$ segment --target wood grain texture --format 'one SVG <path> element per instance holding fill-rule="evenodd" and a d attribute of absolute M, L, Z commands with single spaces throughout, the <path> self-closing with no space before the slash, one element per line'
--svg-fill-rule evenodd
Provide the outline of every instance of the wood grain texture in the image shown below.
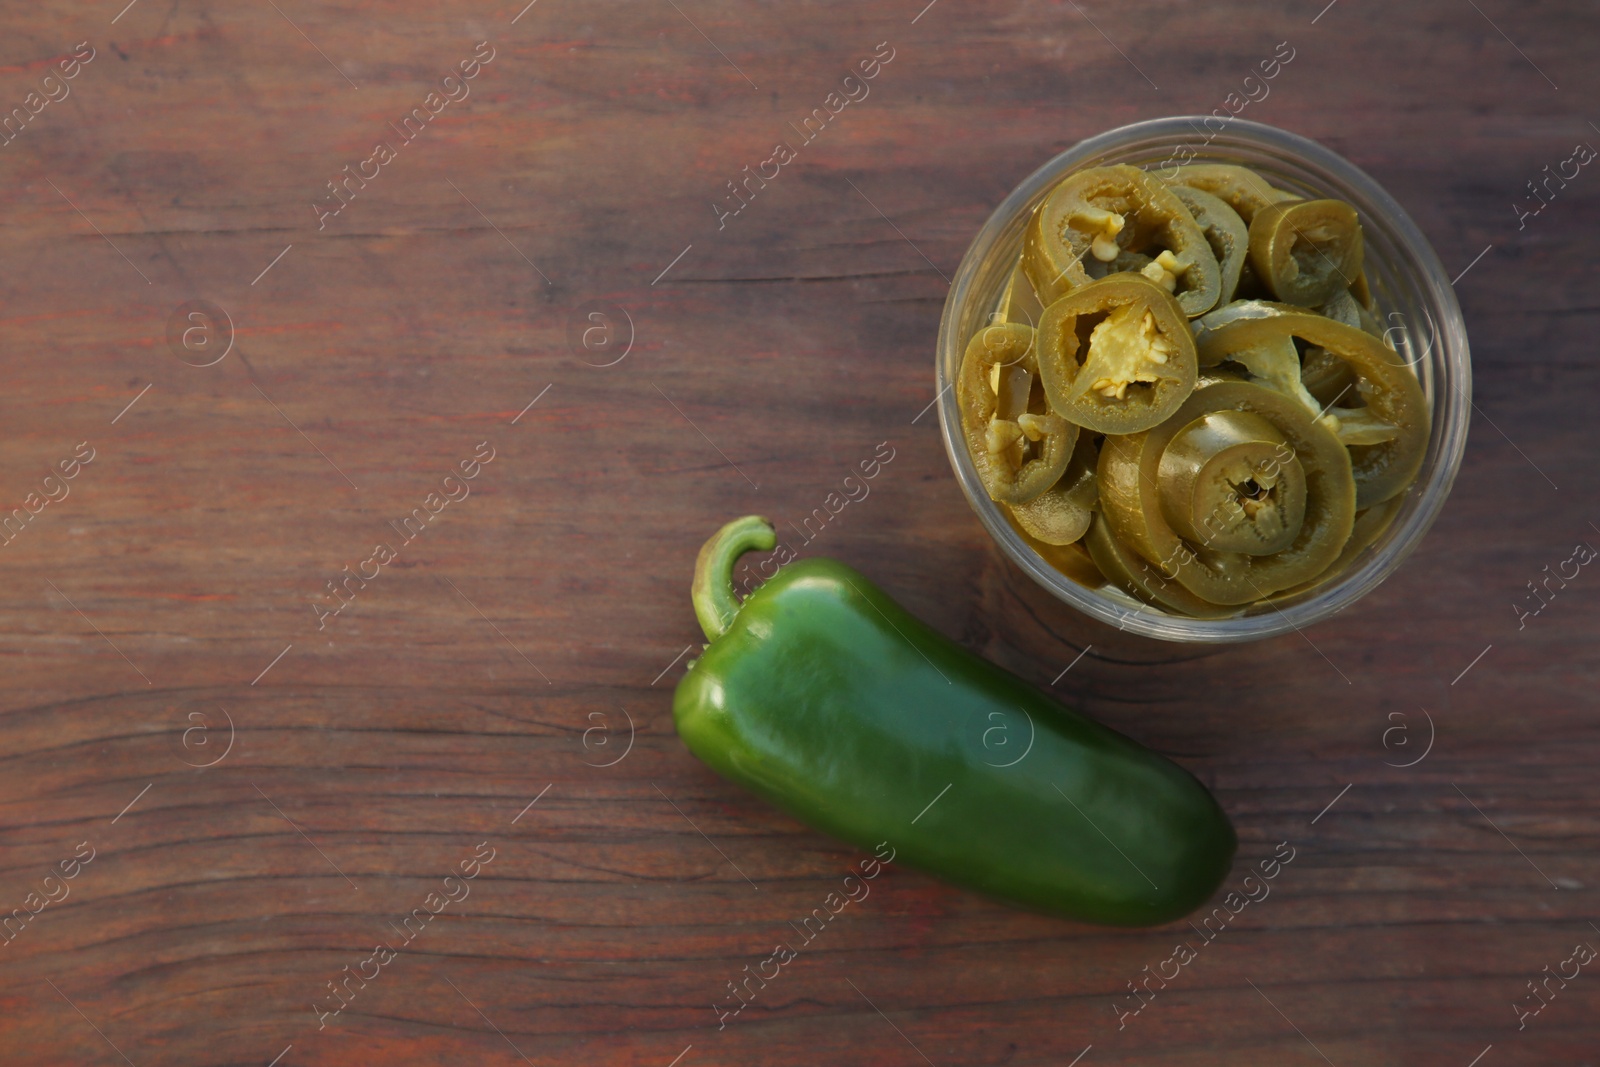
<path fill-rule="evenodd" d="M 1594 277 L 1600 178 L 1586 170 L 1521 229 L 1512 205 L 1580 140 L 1599 145 L 1592 4 L 1283 4 L 829 3 L 237 4 L 114 1 L 85 7 L 5 5 L 0 112 L 22 105 L 56 60 L 88 40 L 95 58 L 0 151 L 5 363 L 0 515 L 19 506 L 82 441 L 96 458 L 0 552 L 0 915 L 87 842 L 95 858 L 0 949 L 0 1060 L 9 1065 L 856 1065 L 1380 1065 L 1596 1063 L 1600 976 L 1583 972 L 1519 1031 L 1513 1003 L 1583 940 L 1600 947 L 1600 738 L 1595 707 L 1600 580 L 1586 573 L 1521 630 L 1510 604 L 1596 530 Z M 1235 649 L 1180 649 L 1118 634 L 1061 606 L 999 557 L 959 494 L 930 415 L 933 345 L 948 278 L 982 219 L 1025 174 L 1078 139 L 1131 120 L 1214 109 L 1283 40 L 1296 56 L 1245 115 L 1314 137 L 1373 173 L 1413 215 L 1453 274 L 1479 259 L 1457 285 L 1473 340 L 1478 412 L 1456 491 L 1417 556 L 1362 604 L 1302 634 Z M 696 547 L 724 519 L 753 510 L 798 522 L 883 441 L 896 458 L 807 551 L 849 560 L 936 628 L 1043 686 L 1092 645 L 1054 691 L 1195 770 L 1236 818 L 1246 868 L 1288 840 L 1296 859 L 1121 1030 L 1114 1005 L 1193 930 L 1111 931 L 1018 913 L 893 866 L 721 1030 L 713 1007 L 860 858 L 714 778 L 673 736 L 669 693 L 698 634 L 686 593 Z M 882 41 L 895 51 L 870 87 L 721 230 L 712 206 Z M 313 205 L 483 40 L 495 58 L 322 229 Z M 320 630 L 313 604 L 483 443 L 495 459 Z M 485 841 L 494 859 L 333 1018 L 330 990 Z M 167 344 L 168 318 L 193 299 L 220 305 L 235 324 L 234 348 L 213 367 L 186 366 Z M 616 365 L 572 342 L 597 301 L 626 311 L 633 345 Z"/>

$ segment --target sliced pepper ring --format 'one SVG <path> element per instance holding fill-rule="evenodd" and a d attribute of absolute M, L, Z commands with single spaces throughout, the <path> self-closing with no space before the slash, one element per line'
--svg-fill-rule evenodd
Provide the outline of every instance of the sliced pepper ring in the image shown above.
<path fill-rule="evenodd" d="M 1292 544 L 1302 525 L 1306 509 L 1306 474 L 1284 436 L 1273 423 L 1248 411 L 1226 410 L 1203 413 L 1176 433 L 1160 457 L 1158 469 L 1162 515 L 1178 534 L 1191 542 L 1218 551 L 1260 556 L 1281 552 Z"/>
<path fill-rule="evenodd" d="M 1324 571 L 1305 582 L 1287 588 L 1274 595 L 1273 599 L 1286 599 L 1315 588 L 1344 571 L 1385 532 L 1399 513 L 1404 498 L 1392 498 L 1377 506 L 1357 512 L 1350 536 L 1337 559 Z"/>
<path fill-rule="evenodd" d="M 1170 189 L 1189 211 L 1209 244 L 1218 262 L 1220 283 L 1216 306 L 1222 306 L 1233 300 L 1240 276 L 1248 256 L 1248 228 L 1236 211 L 1217 196 L 1191 186 L 1173 184 Z"/>
<path fill-rule="evenodd" d="M 1325 302 L 1314 309 L 1324 316 L 1382 338 L 1391 349 L 1395 345 L 1390 341 L 1384 328 L 1373 313 L 1370 291 L 1367 287 L 1365 271 L 1356 276 L 1355 282 L 1347 289 L 1337 291 Z"/>
<path fill-rule="evenodd" d="M 1237 301 L 1203 316 L 1196 324 L 1197 356 L 1200 367 L 1207 369 L 1215 368 L 1226 361 L 1237 365 L 1249 373 L 1251 379 L 1267 385 L 1299 401 L 1314 418 L 1324 415 L 1324 405 L 1309 392 L 1304 382 L 1302 361 L 1292 335 L 1251 336 L 1239 343 L 1225 345 L 1211 344 L 1200 354 L 1199 341 L 1212 336 L 1224 327 L 1236 322 L 1256 319 L 1271 313 L 1272 304 L 1259 301 Z M 1336 429 L 1330 422 L 1327 428 Z"/>
<path fill-rule="evenodd" d="M 1303 386 L 1319 403 L 1324 411 L 1355 388 L 1358 380 L 1347 364 L 1320 347 L 1310 347 L 1301 360 L 1301 378 Z"/>
<path fill-rule="evenodd" d="M 1334 562 L 1350 534 L 1355 510 L 1355 490 L 1348 452 L 1328 431 L 1316 424 L 1297 402 L 1265 386 L 1230 380 L 1204 382 L 1169 421 L 1146 433 L 1107 438 L 1101 450 L 1099 469 L 1102 513 L 1116 538 L 1194 595 L 1219 606 L 1248 604 L 1323 572 Z M 1166 512 L 1181 509 L 1192 514 L 1199 500 L 1181 499 L 1181 488 L 1160 479 L 1162 461 L 1174 439 L 1205 415 L 1242 411 L 1271 424 L 1282 436 L 1286 446 L 1261 468 L 1263 474 L 1298 465 L 1305 482 L 1304 516 L 1287 548 L 1268 554 L 1221 551 L 1185 539 L 1168 523 Z M 1234 487 L 1234 503 L 1245 515 L 1246 524 L 1254 520 L 1245 507 L 1251 486 L 1214 486 L 1223 500 Z M 1220 512 L 1224 523 L 1238 521 L 1232 509 Z"/>
<path fill-rule="evenodd" d="M 1374 419 L 1395 428 L 1394 436 L 1373 445 L 1350 440 L 1358 507 L 1364 509 L 1401 493 L 1414 481 L 1423 461 L 1430 430 L 1430 414 L 1420 386 L 1404 359 L 1371 334 L 1298 307 L 1256 301 L 1237 302 L 1202 321 L 1196 339 L 1200 362 L 1209 366 L 1233 357 L 1232 353 L 1270 347 L 1297 338 L 1319 347 L 1348 366 L 1356 377 L 1356 389 L 1366 406 L 1358 418 L 1348 409 L 1331 408 L 1324 417 L 1355 424 L 1341 429 L 1374 428 Z"/>
<path fill-rule="evenodd" d="M 1272 338 L 1254 338 L 1249 345 L 1226 350 L 1211 345 L 1201 359 L 1203 368 L 1225 360 L 1247 369 L 1251 378 L 1296 399 L 1346 446 L 1366 446 L 1389 442 L 1400 435 L 1400 429 L 1366 407 L 1335 407 L 1344 396 L 1360 397 L 1359 379 L 1343 361 L 1319 347 L 1311 346 L 1302 360 L 1293 335 L 1287 333 Z M 1229 323 L 1260 316 L 1278 305 L 1240 301 L 1202 317 L 1201 332 L 1207 335 Z M 1358 309 L 1353 299 L 1346 296 L 1349 309 Z"/>
<path fill-rule="evenodd" d="M 1220 618 L 1236 616 L 1242 612 L 1240 608 L 1218 606 L 1198 597 L 1170 578 L 1159 574 L 1151 564 L 1121 543 L 1111 531 L 1105 516 L 1096 514 L 1083 542 L 1094 565 L 1107 581 L 1132 596 L 1153 606 L 1185 616 L 1197 618 Z"/>
<path fill-rule="evenodd" d="M 1196 316 L 1215 306 L 1220 289 L 1220 270 L 1209 243 L 1183 203 L 1162 183 L 1136 167 L 1122 164 L 1079 171 L 1059 182 L 1036 211 L 1025 238 L 1023 264 L 1044 304 L 1111 271 L 1123 269 L 1116 261 L 1126 252 L 1145 256 L 1150 279 L 1174 292 L 1186 316 Z"/>
<path fill-rule="evenodd" d="M 1170 415 L 1192 391 L 1198 373 L 1192 333 L 1177 300 L 1163 289 L 1137 274 L 1116 274 L 1073 290 L 1044 308 L 1037 335 L 1037 366 L 1051 409 L 1072 423 L 1105 434 L 1123 434 L 1141 431 L 1157 425 Z"/>
<path fill-rule="evenodd" d="M 969 340 L 957 383 L 958 405 L 969 454 L 989 497 L 999 503 L 1023 504 L 1038 497 L 1057 483 L 1070 461 L 1080 428 L 1051 412 L 1038 379 L 1033 330 L 1022 324 L 1006 322 L 983 327 Z"/>
<path fill-rule="evenodd" d="M 1097 464 L 1098 454 L 1090 434 L 1080 433 L 1067 468 L 1059 482 L 1028 503 L 1009 505 L 1012 515 L 1017 525 L 1031 538 L 1049 545 L 1064 546 L 1080 540 L 1086 532 L 1098 501 Z"/>
<path fill-rule="evenodd" d="M 1337 199 L 1282 201 L 1258 210 L 1249 225 L 1249 256 L 1258 276 L 1279 301 L 1305 307 L 1319 306 L 1339 292 L 1348 291 L 1362 270 L 1363 242 L 1359 218 L 1353 206 Z"/>
<path fill-rule="evenodd" d="M 1177 168 L 1176 176 L 1166 180 L 1169 185 L 1186 186 L 1212 194 L 1227 203 L 1248 227 L 1258 211 L 1274 203 L 1298 199 L 1295 194 L 1273 187 L 1260 175 L 1246 167 L 1229 164 L 1189 164 Z"/>
<path fill-rule="evenodd" d="M 1368 329 L 1368 322 L 1376 326 L 1376 321 L 1357 300 L 1350 288 L 1341 288 L 1335 290 L 1327 299 L 1312 309 L 1324 316 L 1346 325 L 1381 334 L 1381 329 L 1375 330 Z"/>

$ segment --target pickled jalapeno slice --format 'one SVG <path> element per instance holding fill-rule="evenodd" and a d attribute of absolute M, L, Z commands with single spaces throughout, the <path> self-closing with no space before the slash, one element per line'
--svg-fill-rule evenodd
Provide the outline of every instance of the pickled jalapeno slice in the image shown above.
<path fill-rule="evenodd" d="M 1321 418 L 1350 448 L 1359 508 L 1365 509 L 1399 494 L 1412 484 L 1423 461 L 1429 435 L 1429 411 L 1420 386 L 1402 358 L 1375 336 L 1301 308 L 1265 302 L 1242 302 L 1219 311 L 1209 326 L 1203 319 L 1197 342 L 1200 361 L 1209 365 L 1229 359 L 1231 353 L 1254 350 L 1298 339 L 1322 350 L 1346 366 L 1355 379 L 1353 389 L 1347 388 L 1326 407 Z"/>
<path fill-rule="evenodd" d="M 1212 248 L 1186 207 L 1166 186 L 1135 166 L 1118 165 L 1088 169 L 1070 175 L 1055 187 L 1036 211 L 1025 238 L 1023 263 L 1040 298 L 1045 304 L 1096 279 L 1135 266 L 1145 277 L 1175 295 L 1186 316 L 1197 316 L 1215 305 L 1220 291 L 1220 271 Z M 1130 263 L 1126 256 L 1140 257 Z"/>
<path fill-rule="evenodd" d="M 1324 404 L 1308 391 L 1304 383 L 1302 359 L 1293 336 L 1287 333 L 1230 333 L 1220 343 L 1214 340 L 1216 334 L 1225 327 L 1237 322 L 1270 317 L 1276 313 L 1272 304 L 1259 301 L 1238 301 L 1203 316 L 1196 324 L 1197 354 L 1199 365 L 1208 371 L 1229 362 L 1247 373 L 1249 378 L 1267 385 L 1297 400 L 1316 418 L 1324 415 Z M 1203 339 L 1210 341 L 1201 352 L 1199 342 Z M 1328 429 L 1337 429 L 1330 422 Z"/>
<path fill-rule="evenodd" d="M 1221 306 L 1231 302 L 1238 287 L 1240 275 L 1248 256 L 1248 229 L 1236 211 L 1213 194 L 1189 186 L 1173 185 L 1170 189 L 1189 211 L 1211 248 L 1219 266 L 1219 292 L 1216 305 Z"/>
<path fill-rule="evenodd" d="M 1223 618 L 1239 615 L 1243 609 L 1212 604 L 1190 592 L 1171 578 L 1160 573 L 1153 565 L 1121 543 L 1111 531 L 1104 515 L 1096 514 L 1083 542 L 1095 567 L 1110 583 L 1131 596 L 1155 607 L 1194 618 Z"/>
<path fill-rule="evenodd" d="M 1257 212 L 1277 202 L 1297 199 L 1295 195 L 1272 186 L 1260 175 L 1245 167 L 1228 164 L 1190 164 L 1176 168 L 1177 174 L 1166 181 L 1171 185 L 1182 185 L 1209 193 L 1227 203 L 1239 216 L 1248 227 Z"/>
<path fill-rule="evenodd" d="M 1339 288 L 1323 302 L 1313 308 L 1318 314 L 1352 327 L 1366 329 L 1366 322 L 1371 320 L 1370 312 L 1363 317 L 1364 308 L 1358 302 L 1349 288 Z"/>
<path fill-rule="evenodd" d="M 1319 306 L 1338 292 L 1347 292 L 1361 271 L 1363 251 L 1362 231 L 1354 208 L 1342 201 L 1323 199 L 1279 202 L 1260 209 L 1249 224 L 1249 256 L 1257 275 L 1279 301 L 1304 307 Z"/>
<path fill-rule="evenodd" d="M 1220 409 L 1199 415 L 1175 434 L 1160 457 L 1157 471 L 1162 518 L 1183 538 L 1213 550 L 1260 556 L 1281 552 L 1292 544 L 1302 525 L 1306 509 L 1306 478 L 1284 434 L 1270 421 L 1250 411 Z"/>
<path fill-rule="evenodd" d="M 1193 389 L 1197 367 L 1192 333 L 1177 301 L 1168 292 L 1138 274 L 1116 274 L 1074 290 L 1044 308 L 1037 337 L 1039 374 L 1052 411 L 1086 429 L 1111 434 L 1133 433 L 1157 425 L 1181 404 Z"/>
<path fill-rule="evenodd" d="M 1350 535 L 1355 511 L 1355 488 L 1348 451 L 1294 400 L 1270 388 L 1246 381 L 1208 381 L 1163 425 L 1143 433 L 1105 438 L 1099 465 L 1102 514 L 1115 538 L 1191 593 L 1214 605 L 1244 605 L 1320 574 L 1334 562 Z"/>
<path fill-rule="evenodd" d="M 1033 330 L 1020 323 L 998 323 L 979 329 L 967 346 L 957 384 L 957 398 L 967 448 L 987 493 L 996 502 L 1020 505 L 1036 498 L 1056 484 L 1068 466 L 1079 431 L 1078 427 L 1050 411 L 1039 382 Z"/>
<path fill-rule="evenodd" d="M 1064 546 L 1080 540 L 1086 532 L 1098 502 L 1097 451 L 1090 434 L 1080 433 L 1067 469 L 1056 484 L 1029 502 L 1010 505 L 1012 516 L 1026 534 L 1047 545 Z"/>
<path fill-rule="evenodd" d="M 1346 569 L 1386 530 L 1398 514 L 1404 499 L 1396 497 L 1368 509 L 1357 512 L 1350 536 L 1337 559 L 1322 573 L 1305 582 L 1287 588 L 1274 595 L 1272 599 L 1284 599 L 1311 590 Z"/>
<path fill-rule="evenodd" d="M 1366 332 L 1385 339 L 1385 344 L 1393 345 L 1385 336 L 1385 329 L 1359 295 L 1355 285 L 1347 290 L 1338 291 L 1324 303 L 1314 309 L 1320 314 L 1339 322 L 1361 329 Z M 1364 279 L 1364 274 L 1357 277 L 1359 282 Z"/>
<path fill-rule="evenodd" d="M 1311 346 L 1301 358 L 1301 381 L 1306 390 L 1323 406 L 1319 410 L 1325 410 L 1356 388 L 1357 378 L 1346 363 L 1320 347 Z"/>

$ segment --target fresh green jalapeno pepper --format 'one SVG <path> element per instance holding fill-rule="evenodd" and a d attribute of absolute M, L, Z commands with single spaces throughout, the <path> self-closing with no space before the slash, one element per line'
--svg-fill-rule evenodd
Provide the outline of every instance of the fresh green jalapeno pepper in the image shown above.
<path fill-rule="evenodd" d="M 1256 272 L 1279 301 L 1304 307 L 1322 304 L 1336 293 L 1350 289 L 1361 269 L 1363 250 L 1362 231 L 1354 207 L 1338 200 L 1302 200 L 1270 204 L 1257 212 L 1249 225 L 1249 255 Z"/>
<path fill-rule="evenodd" d="M 1080 433 L 1071 460 L 1057 485 L 1027 503 L 1010 505 L 1010 511 L 1018 526 L 1032 538 L 1050 545 L 1066 545 L 1081 539 L 1087 530 L 1098 500 L 1097 477 L 1097 450 L 1088 433 Z"/>
<path fill-rule="evenodd" d="M 1036 338 L 1039 375 L 1051 409 L 1066 420 L 1088 429 L 1109 434 L 1132 433 L 1154 426 L 1174 411 L 1193 388 L 1196 372 L 1193 336 L 1180 306 L 1169 293 L 1137 274 L 1116 274 L 1075 289 L 1045 307 Z"/>
<path fill-rule="evenodd" d="M 1321 348 L 1346 365 L 1356 377 L 1355 393 L 1365 406 L 1329 407 L 1323 416 L 1350 444 L 1358 507 L 1364 509 L 1400 493 L 1413 482 L 1422 463 L 1429 434 L 1429 411 L 1420 386 L 1403 359 L 1375 336 L 1301 308 L 1265 302 L 1236 302 L 1198 325 L 1197 345 L 1201 363 L 1214 364 L 1230 358 L 1229 353 L 1278 345 L 1295 338 Z"/>
<path fill-rule="evenodd" d="M 1101 449 L 1099 469 L 1102 510 L 1115 537 L 1202 599 L 1218 605 L 1247 604 L 1327 570 L 1350 535 L 1355 508 L 1355 490 L 1347 450 L 1296 401 L 1269 388 L 1245 381 L 1205 381 L 1169 420 L 1149 432 L 1107 438 Z"/>
<path fill-rule="evenodd" d="M 1066 470 L 1079 429 L 1050 411 L 1039 382 L 1033 330 L 1024 325 L 1006 322 L 980 328 L 968 344 L 958 379 L 958 404 L 970 456 L 991 499 L 1001 503 L 1024 504 L 1049 490 Z"/>
<path fill-rule="evenodd" d="M 1137 265 L 1150 280 L 1173 293 L 1186 316 L 1197 316 L 1215 305 L 1220 288 L 1220 271 L 1212 248 L 1181 201 L 1160 182 L 1134 166 L 1120 165 L 1079 170 L 1062 181 L 1038 208 L 1025 238 L 1023 264 L 1045 304 L 1095 279 Z M 1127 254 L 1141 257 L 1129 262 Z"/>
<path fill-rule="evenodd" d="M 1192 775 L 1170 761 L 1055 702 L 1015 676 L 981 659 L 916 619 L 856 571 L 836 561 L 813 557 L 790 563 L 741 603 L 733 595 L 730 570 L 741 552 L 775 546 L 772 526 L 750 516 L 725 525 L 701 550 L 692 587 L 695 611 L 710 643 L 679 683 L 672 703 L 676 729 L 688 748 L 711 768 L 823 832 L 868 849 L 888 843 L 898 861 L 1009 902 L 1064 916 L 1113 925 L 1150 925 L 1178 919 L 1204 902 L 1226 876 L 1236 845 L 1234 831 L 1215 800 Z"/>
<path fill-rule="evenodd" d="M 1189 211 L 1212 249 L 1219 266 L 1219 293 L 1215 306 L 1222 306 L 1233 300 L 1239 283 L 1240 275 L 1248 256 L 1248 229 L 1236 211 L 1218 197 L 1192 186 L 1172 185 L 1170 189 Z"/>

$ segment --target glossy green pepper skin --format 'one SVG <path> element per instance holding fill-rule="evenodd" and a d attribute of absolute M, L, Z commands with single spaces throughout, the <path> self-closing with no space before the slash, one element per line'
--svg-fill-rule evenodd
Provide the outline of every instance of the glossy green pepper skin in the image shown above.
<path fill-rule="evenodd" d="M 745 550 L 773 548 L 775 537 L 767 520 L 750 516 L 726 525 L 703 548 L 696 573 L 694 604 L 711 643 L 677 686 L 673 705 L 677 731 L 691 751 L 723 776 L 757 793 L 811 826 L 867 849 L 889 842 L 898 861 L 1006 901 L 1045 912 L 1111 925 L 1153 925 L 1183 917 L 1207 900 L 1228 873 L 1236 845 L 1234 830 L 1215 800 L 1189 772 L 1132 741 L 1057 704 L 1024 681 L 969 652 L 919 621 L 850 567 L 821 557 L 792 562 L 740 604 L 731 593 L 731 565 Z"/>

